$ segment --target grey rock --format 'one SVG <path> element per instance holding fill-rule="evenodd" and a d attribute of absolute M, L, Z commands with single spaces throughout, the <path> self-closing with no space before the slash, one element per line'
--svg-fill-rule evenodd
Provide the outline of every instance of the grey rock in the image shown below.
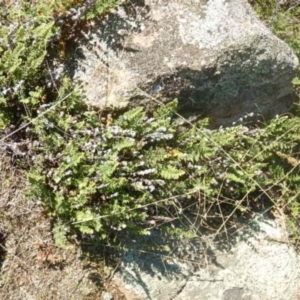
<path fill-rule="evenodd" d="M 278 219 L 272 220 L 263 215 L 257 214 L 256 218 L 238 229 L 238 234 L 229 233 L 229 249 L 225 242 L 219 243 L 213 242 L 213 237 L 207 237 L 207 243 L 203 236 L 199 239 L 198 247 L 192 247 L 194 252 L 204 253 L 191 261 L 191 256 L 184 256 L 174 255 L 176 251 L 173 243 L 165 238 L 165 243 L 170 246 L 170 253 L 161 255 L 151 250 L 139 249 L 145 242 L 138 239 L 136 249 L 123 254 L 121 267 L 114 278 L 123 289 L 139 295 L 139 299 L 164 300 L 259 300 L 297 300 L 300 292 L 300 260 L 294 248 L 288 244 L 287 233 L 282 222 Z M 157 245 L 161 243 L 163 239 L 159 242 L 158 233 L 149 236 L 149 241 Z M 192 244 L 192 240 L 182 240 L 181 245 L 186 248 Z"/>
<path fill-rule="evenodd" d="M 257 17 L 246 0 L 154 0 L 133 0 L 128 4 L 121 6 L 95 25 L 86 36 L 86 40 L 81 41 L 81 56 L 77 58 L 78 64 L 74 72 L 74 78 L 84 82 L 88 102 L 101 108 L 118 108 L 142 105 L 150 109 L 154 106 L 178 97 L 180 105 L 179 110 L 185 115 L 209 116 L 212 122 L 217 125 L 229 125 L 245 116 L 261 113 L 265 117 L 271 117 L 276 114 L 288 111 L 292 105 L 292 86 L 291 82 L 298 64 L 298 59 L 287 45 L 273 34 Z"/>
<path fill-rule="evenodd" d="M 103 292 L 101 295 L 101 300 L 113 300 L 114 299 L 113 295 L 109 292 Z"/>
<path fill-rule="evenodd" d="M 233 288 L 226 290 L 223 294 L 223 300 L 243 300 L 244 291 L 243 288 Z"/>

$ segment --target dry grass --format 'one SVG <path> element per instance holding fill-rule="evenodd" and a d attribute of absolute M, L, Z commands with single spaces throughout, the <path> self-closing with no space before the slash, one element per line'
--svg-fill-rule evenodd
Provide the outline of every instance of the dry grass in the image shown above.
<path fill-rule="evenodd" d="M 33 200 L 26 198 L 25 194 L 28 188 L 28 184 L 25 172 L 16 169 L 13 165 L 10 158 L 4 151 L 0 151 L 0 242 L 0 299 L 10 300 L 27 299 L 58 299 L 62 300 L 79 299 L 98 299 L 101 293 L 101 278 L 96 283 L 95 276 L 101 277 L 103 270 L 100 264 L 88 267 L 86 261 L 81 259 L 82 254 L 79 248 L 71 247 L 67 249 L 60 249 L 54 246 L 51 234 L 51 226 L 49 218 L 45 216 L 41 204 Z"/>

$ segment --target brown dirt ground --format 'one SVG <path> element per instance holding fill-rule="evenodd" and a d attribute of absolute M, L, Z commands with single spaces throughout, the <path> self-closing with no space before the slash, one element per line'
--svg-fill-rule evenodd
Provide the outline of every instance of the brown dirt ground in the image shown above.
<path fill-rule="evenodd" d="M 13 159 L 1 150 L 0 155 L 0 299 L 10 300 L 27 299 L 45 300 L 96 299 L 126 299 L 122 293 L 112 284 L 107 279 L 108 273 L 105 261 L 101 255 L 95 260 L 83 258 L 84 254 L 81 247 L 74 244 L 65 249 L 61 249 L 55 246 L 51 233 L 51 224 L 49 218 L 45 215 L 42 204 L 25 196 L 29 186 L 25 171 L 18 170 L 11 161 Z M 105 289 L 111 292 L 102 294 Z"/>

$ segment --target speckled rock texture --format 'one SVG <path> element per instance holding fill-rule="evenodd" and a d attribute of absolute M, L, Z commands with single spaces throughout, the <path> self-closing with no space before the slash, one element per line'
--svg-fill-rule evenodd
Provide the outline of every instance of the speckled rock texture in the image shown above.
<path fill-rule="evenodd" d="M 291 83 L 298 65 L 298 60 L 290 48 L 278 38 L 259 20 L 246 0 L 132 0 L 130 4 L 124 4 L 95 24 L 82 41 L 80 48 L 74 56 L 78 58 L 74 78 L 84 82 L 88 102 L 103 108 L 142 105 L 150 108 L 158 104 L 158 101 L 169 101 L 176 97 L 180 100 L 180 111 L 187 115 L 209 116 L 216 125 L 229 124 L 248 114 L 259 113 L 268 118 L 291 109 L 292 99 L 288 96 L 293 92 Z"/>
<path fill-rule="evenodd" d="M 279 219 L 272 219 L 258 214 L 251 222 L 247 222 L 234 233 L 227 232 L 230 240 L 217 243 L 211 242 L 205 242 L 199 238 L 198 246 L 191 247 L 195 240 L 184 240 L 181 245 L 186 248 L 193 249 L 189 255 L 171 257 L 176 252 L 174 247 L 167 243 L 173 251 L 165 255 L 158 255 L 152 250 L 144 251 L 139 248 L 139 241 L 137 241 L 136 250 L 124 253 L 120 269 L 115 275 L 113 280 L 123 292 L 127 299 L 176 300 L 289 300 L 300 300 L 300 259 L 293 246 L 288 244 L 287 233 Z M 148 238 L 159 245 L 158 237 L 153 235 Z M 203 254 L 197 258 L 192 256 L 202 249 Z"/>

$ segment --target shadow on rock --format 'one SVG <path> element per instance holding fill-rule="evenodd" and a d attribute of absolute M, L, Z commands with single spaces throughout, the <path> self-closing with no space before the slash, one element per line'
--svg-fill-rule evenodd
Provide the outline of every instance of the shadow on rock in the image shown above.
<path fill-rule="evenodd" d="M 5 241 L 6 239 L 5 234 L 0 231 L 0 273 L 1 271 L 1 270 L 3 263 L 5 259 L 6 253 L 5 245 Z"/>

